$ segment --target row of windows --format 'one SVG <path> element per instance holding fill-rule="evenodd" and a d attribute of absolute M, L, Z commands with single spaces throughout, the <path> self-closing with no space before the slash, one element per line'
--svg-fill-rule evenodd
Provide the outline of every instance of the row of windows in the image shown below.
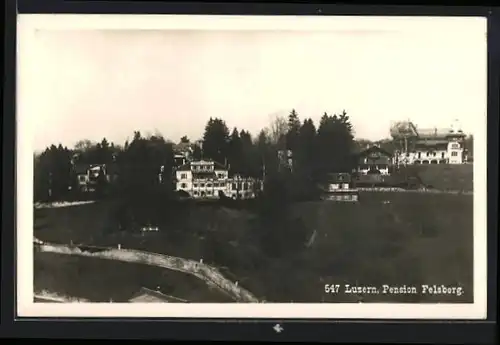
<path fill-rule="evenodd" d="M 215 168 L 211 165 L 192 165 L 192 170 L 195 171 L 211 171 Z"/>
<path fill-rule="evenodd" d="M 210 188 L 214 187 L 216 188 L 225 187 L 225 183 L 203 183 L 197 184 L 199 183 L 193 183 L 193 187 L 196 188 L 200 187 L 201 188 Z M 232 183 L 231 185 L 231 189 L 234 190 L 246 190 L 251 188 L 253 184 L 245 182 L 243 183 L 239 182 L 241 183 Z M 180 187 L 184 189 L 188 187 L 186 183 L 181 183 Z"/>
<path fill-rule="evenodd" d="M 215 182 L 213 183 L 193 183 L 193 187 L 196 188 L 213 188 L 211 187 L 218 188 L 224 187 L 227 185 L 224 183 L 219 183 Z M 181 187 L 184 188 L 188 187 L 187 186 L 187 184 L 185 183 L 181 183 Z"/>
<path fill-rule="evenodd" d="M 427 160 L 419 161 L 421 160 L 417 160 L 413 163 L 418 164 L 446 164 L 448 163 L 447 160 L 430 160 L 432 161 Z"/>
<path fill-rule="evenodd" d="M 221 179 L 225 178 L 225 175 L 222 173 L 218 173 L 217 176 L 217 178 Z M 187 173 L 181 173 L 180 178 L 181 179 L 187 179 Z"/>
<path fill-rule="evenodd" d="M 208 190 L 210 191 L 202 192 L 195 191 L 194 190 L 193 195 L 198 196 L 198 195 L 203 196 L 207 195 L 210 196 L 212 195 L 212 191 Z"/>

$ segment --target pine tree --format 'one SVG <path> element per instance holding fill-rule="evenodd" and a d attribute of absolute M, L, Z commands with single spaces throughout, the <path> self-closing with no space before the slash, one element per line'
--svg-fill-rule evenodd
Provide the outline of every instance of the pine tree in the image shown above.
<path fill-rule="evenodd" d="M 203 139 L 203 157 L 206 158 L 211 159 L 220 163 L 224 164 L 224 163 L 228 157 L 228 153 L 229 131 L 225 123 L 222 119 L 215 118 L 215 119 L 210 118 L 205 128 Z"/>

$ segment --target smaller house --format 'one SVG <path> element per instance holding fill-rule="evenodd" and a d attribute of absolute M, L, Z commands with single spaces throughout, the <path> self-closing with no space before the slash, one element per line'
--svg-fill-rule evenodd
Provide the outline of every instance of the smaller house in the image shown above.
<path fill-rule="evenodd" d="M 326 183 L 323 188 L 323 194 L 322 199 L 325 200 L 338 201 L 342 201 L 357 202 L 359 198 L 358 190 L 354 186 L 354 181 L 349 173 L 336 173 L 332 174 L 329 174 L 328 179 Z"/>
<path fill-rule="evenodd" d="M 113 163 L 114 164 L 82 164 L 78 163 L 73 166 L 73 171 L 76 176 L 77 182 L 78 187 L 80 191 L 85 192 L 91 192 L 95 191 L 100 176 L 104 176 L 108 183 L 115 183 L 117 180 L 119 174 L 117 165 Z"/>
<path fill-rule="evenodd" d="M 356 172 L 361 175 L 374 174 L 389 175 L 391 164 L 392 166 L 392 155 L 388 152 L 382 149 L 378 146 L 374 145 L 361 152 L 358 156 Z"/>
<path fill-rule="evenodd" d="M 251 199 L 256 197 L 258 192 L 263 190 L 263 182 L 257 179 L 248 177 L 244 177 L 236 173 L 233 177 L 228 179 L 227 192 L 227 196 L 233 199 Z"/>

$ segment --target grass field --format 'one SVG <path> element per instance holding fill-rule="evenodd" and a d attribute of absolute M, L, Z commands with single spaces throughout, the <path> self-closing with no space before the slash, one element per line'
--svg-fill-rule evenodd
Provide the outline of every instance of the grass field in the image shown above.
<path fill-rule="evenodd" d="M 76 257 L 52 253 L 35 253 L 34 268 L 35 291 L 40 292 L 45 290 L 74 297 L 82 298 L 95 302 L 107 302 L 111 299 L 115 302 L 126 302 L 144 286 L 155 291 L 158 287 L 162 293 L 173 296 L 193 302 L 202 302 L 208 300 L 220 303 L 233 301 L 217 290 L 209 288 L 203 281 L 185 273 L 144 265 L 127 263 L 101 259 Z"/>
<path fill-rule="evenodd" d="M 473 164 L 428 164 L 426 165 L 413 165 L 406 168 L 412 174 L 417 174 L 425 185 L 430 185 L 436 189 L 445 190 L 454 190 L 473 191 Z"/>
<path fill-rule="evenodd" d="M 218 206 L 202 207 L 193 206 L 180 222 L 161 228 L 160 232 L 143 235 L 112 231 L 117 225 L 113 217 L 115 204 L 107 202 L 63 208 L 35 210 L 35 236 L 44 241 L 66 243 L 70 241 L 100 245 L 117 245 L 198 260 L 203 257 L 204 262 L 219 267 L 225 276 L 236 281 L 258 297 L 273 302 L 356 302 L 360 301 L 413 302 L 472 302 L 473 257 L 472 253 L 473 225 L 472 195 L 385 193 L 362 193 L 359 203 L 306 202 L 293 204 L 273 223 L 263 228 L 258 216 L 245 210 L 232 210 Z M 91 263 L 89 258 L 55 258 L 54 254 L 42 253 L 35 256 L 35 288 L 50 290 L 63 294 L 96 300 L 123 299 L 143 286 L 149 287 L 162 284 L 164 270 L 118 262 Z M 464 288 L 463 296 L 391 295 L 328 294 L 324 292 L 324 284 L 347 284 L 363 285 L 402 284 L 432 284 L 458 285 Z M 205 293 L 206 287 L 185 283 L 185 278 L 170 275 L 168 281 L 175 293 L 164 292 L 190 300 L 217 301 Z M 305 244 L 315 229 L 317 238 L 309 248 Z M 99 293 L 93 286 L 103 286 Z"/>

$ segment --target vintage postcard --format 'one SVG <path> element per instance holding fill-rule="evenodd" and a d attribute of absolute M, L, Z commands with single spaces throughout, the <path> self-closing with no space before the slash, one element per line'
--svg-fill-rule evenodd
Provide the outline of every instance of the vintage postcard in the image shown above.
<path fill-rule="evenodd" d="M 311 318 L 482 319 L 486 317 L 486 147 L 487 61 L 486 18 L 374 17 L 146 16 L 131 15 L 20 15 L 18 23 L 17 142 L 17 303 L 19 316 L 128 317 Z"/>

